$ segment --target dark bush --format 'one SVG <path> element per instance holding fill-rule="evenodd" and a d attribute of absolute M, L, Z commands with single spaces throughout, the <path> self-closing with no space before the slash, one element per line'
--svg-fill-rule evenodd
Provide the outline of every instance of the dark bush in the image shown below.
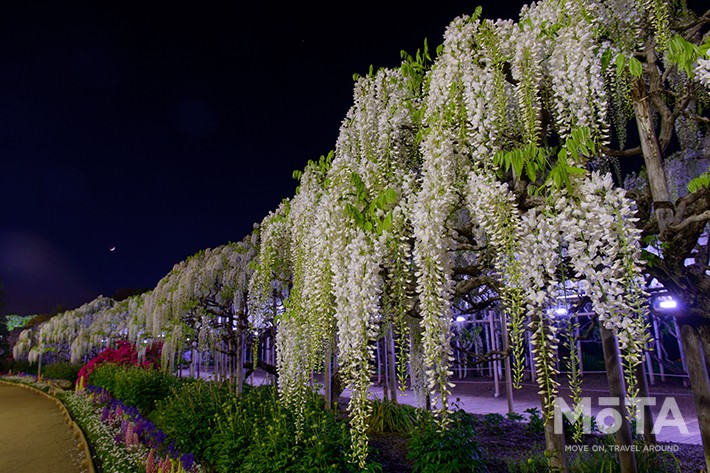
<path fill-rule="evenodd" d="M 414 462 L 413 473 L 471 473 L 486 472 L 486 467 L 483 452 L 479 445 L 475 440 L 472 417 L 460 410 L 450 414 L 450 423 L 443 429 L 431 414 L 424 411 L 417 428 L 412 433 L 409 443 L 409 458 Z"/>
<path fill-rule="evenodd" d="M 208 448 L 208 462 L 214 465 L 217 472 L 222 473 L 237 471 L 246 473 L 287 472 L 326 472 L 339 473 L 357 470 L 348 462 L 350 439 L 347 425 L 338 421 L 332 413 L 324 409 L 322 400 L 315 395 L 308 396 L 299 407 L 303 409 L 303 424 L 298 428 L 296 414 L 279 405 L 277 392 L 273 387 L 246 388 L 242 395 L 226 403 L 218 416 L 217 428 Z"/>
<path fill-rule="evenodd" d="M 5 360 L 2 366 L 2 372 L 11 372 L 14 374 L 21 373 L 32 374 L 36 375 L 37 373 L 38 363 L 31 363 L 26 360 Z"/>
<path fill-rule="evenodd" d="M 138 408 L 142 415 L 147 415 L 154 410 L 156 402 L 171 395 L 172 390 L 180 386 L 180 379 L 155 369 L 135 366 L 121 366 L 110 363 L 104 363 L 97 366 L 89 378 L 89 384 L 101 387 L 110 392 L 113 396 L 126 404 Z"/>
<path fill-rule="evenodd" d="M 186 382 L 173 391 L 171 395 L 162 400 L 156 402 L 156 407 L 151 415 L 151 419 L 165 434 L 174 439 L 178 448 L 183 451 L 190 451 L 200 458 L 204 458 L 210 438 L 217 424 L 216 414 L 220 412 L 226 402 L 234 398 L 234 394 L 230 386 L 218 383 L 211 383 L 198 380 L 190 382 Z"/>
<path fill-rule="evenodd" d="M 46 378 L 61 380 L 68 380 L 74 382 L 76 381 L 78 373 L 82 365 L 63 362 L 56 363 L 48 364 L 42 367 L 42 375 Z"/>

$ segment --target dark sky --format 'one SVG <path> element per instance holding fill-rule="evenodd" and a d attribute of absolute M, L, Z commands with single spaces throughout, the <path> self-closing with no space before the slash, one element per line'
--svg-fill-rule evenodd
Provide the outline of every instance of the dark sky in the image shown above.
<path fill-rule="evenodd" d="M 352 73 L 366 73 L 370 65 L 393 67 L 399 64 L 399 50 L 415 51 L 427 37 L 432 48 L 441 43 L 445 27 L 456 15 L 471 13 L 478 2 L 437 0 L 423 5 L 411 2 L 361 0 L 313 6 L 295 1 L 281 7 L 270 2 L 46 2 L 3 2 L 0 10 L 0 279 L 6 288 L 4 313 L 30 314 L 49 311 L 59 303 L 71 309 L 101 294 L 110 295 L 118 288 L 151 288 L 178 262 L 201 249 L 239 240 L 284 198 L 292 196 L 296 186 L 291 173 L 334 147 L 340 124 L 352 102 Z M 483 3 L 484 16 L 515 18 L 523 2 L 497 2 Z"/>

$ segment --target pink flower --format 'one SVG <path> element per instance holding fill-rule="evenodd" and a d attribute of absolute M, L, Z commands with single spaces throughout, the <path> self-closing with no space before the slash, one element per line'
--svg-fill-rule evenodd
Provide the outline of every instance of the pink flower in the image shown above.
<path fill-rule="evenodd" d="M 156 466 L 155 459 L 155 454 L 154 449 L 151 449 L 146 460 L 146 473 L 158 473 L 157 464 Z"/>

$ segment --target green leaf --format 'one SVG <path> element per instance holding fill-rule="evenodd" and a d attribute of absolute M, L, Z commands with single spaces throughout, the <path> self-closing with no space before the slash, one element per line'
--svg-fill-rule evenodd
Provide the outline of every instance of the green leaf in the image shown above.
<path fill-rule="evenodd" d="M 477 20 L 481 16 L 482 12 L 482 8 L 480 5 L 476 7 L 473 14 L 472 13 L 471 20 L 472 22 Z"/>
<path fill-rule="evenodd" d="M 633 56 L 629 58 L 629 71 L 632 76 L 637 78 L 642 76 L 643 69 L 642 66 L 641 62 Z"/>
<path fill-rule="evenodd" d="M 384 231 L 388 231 L 392 229 L 393 225 L 393 215 L 391 211 L 386 214 L 384 221 L 382 223 L 382 228 Z"/>
<path fill-rule="evenodd" d="M 602 55 L 602 60 L 601 58 L 602 66 L 602 70 L 606 70 L 611 61 L 611 57 L 612 53 L 611 49 L 606 49 Z"/>
<path fill-rule="evenodd" d="M 706 188 L 710 187 L 710 170 L 704 173 L 697 177 L 693 179 L 688 183 L 687 188 L 690 193 L 693 193 Z"/>
<path fill-rule="evenodd" d="M 616 72 L 617 76 L 621 76 L 623 74 L 626 63 L 626 59 L 624 55 L 620 53 L 616 56 L 615 62 L 616 66 Z"/>
<path fill-rule="evenodd" d="M 582 168 L 574 166 L 568 166 L 567 169 L 568 173 L 578 175 L 582 175 L 586 174 L 586 170 Z"/>
<path fill-rule="evenodd" d="M 532 162 L 528 162 L 526 166 L 525 166 L 528 179 L 532 182 L 535 182 L 537 178 L 537 173 L 534 165 Z"/>

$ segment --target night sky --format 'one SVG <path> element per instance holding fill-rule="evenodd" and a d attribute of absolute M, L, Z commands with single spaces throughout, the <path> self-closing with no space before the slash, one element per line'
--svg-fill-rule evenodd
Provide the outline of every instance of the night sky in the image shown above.
<path fill-rule="evenodd" d="M 411 2 L 362 0 L 313 6 L 296 1 L 283 6 L 262 2 L 229 2 L 51 2 L 43 7 L 29 2 L 3 2 L 0 12 L 0 278 L 6 290 L 4 313 L 32 314 L 49 311 L 60 303 L 72 309 L 102 294 L 111 296 L 117 288 L 151 288 L 178 262 L 202 249 L 241 239 L 271 210 L 296 191 L 292 171 L 334 148 L 340 124 L 352 102 L 353 73 L 366 74 L 370 66 L 397 67 L 401 49 L 414 53 L 427 37 L 432 50 L 442 42 L 446 25 L 458 15 L 471 13 L 478 3 L 439 0 L 422 7 Z M 495 2 L 482 6 L 485 18 L 516 18 L 522 2 Z"/>

